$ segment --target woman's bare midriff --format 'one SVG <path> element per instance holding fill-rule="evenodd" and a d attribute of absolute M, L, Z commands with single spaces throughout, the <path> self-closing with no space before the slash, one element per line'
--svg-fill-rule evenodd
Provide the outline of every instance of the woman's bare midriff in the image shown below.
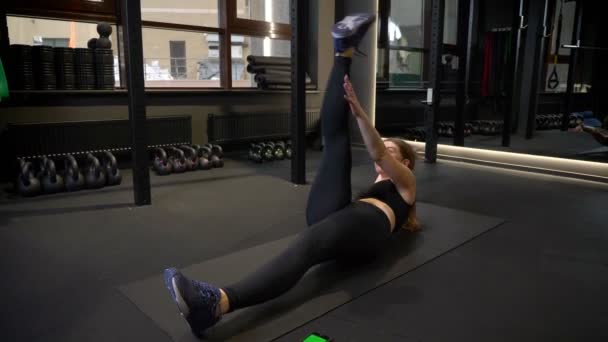
<path fill-rule="evenodd" d="M 374 205 L 383 211 L 389 219 L 391 233 L 395 228 L 396 220 L 394 212 L 386 203 L 377 199 L 373 198 L 362 198 L 358 200 L 364 202 Z"/>

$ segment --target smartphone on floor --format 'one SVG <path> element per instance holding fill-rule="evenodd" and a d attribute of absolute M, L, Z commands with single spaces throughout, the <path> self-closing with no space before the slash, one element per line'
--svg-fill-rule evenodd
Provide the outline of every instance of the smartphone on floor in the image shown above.
<path fill-rule="evenodd" d="M 302 342 L 333 342 L 335 341 L 331 338 L 320 334 L 315 332 L 313 332 L 305 338 Z"/>

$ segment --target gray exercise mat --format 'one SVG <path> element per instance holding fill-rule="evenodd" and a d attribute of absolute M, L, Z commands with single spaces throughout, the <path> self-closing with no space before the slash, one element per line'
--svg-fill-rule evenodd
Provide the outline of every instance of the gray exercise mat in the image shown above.
<path fill-rule="evenodd" d="M 423 227 L 421 233 L 412 234 L 407 232 L 397 233 L 387 246 L 387 251 L 380 258 L 362 266 L 353 264 L 349 265 L 331 262 L 312 268 L 295 287 L 282 296 L 264 304 L 238 311 L 224 317 L 220 323 L 207 331 L 207 341 L 267 341 L 278 337 L 377 287 L 394 279 L 455 248 L 504 222 L 500 219 L 424 203 L 418 203 L 418 215 Z M 122 286 L 120 290 L 144 313 L 176 341 L 196 341 L 164 286 L 160 269 L 157 275 Z M 223 286 L 233 283 L 279 253 L 293 240 L 293 236 L 271 242 L 183 268 L 182 272 L 189 277 Z"/>

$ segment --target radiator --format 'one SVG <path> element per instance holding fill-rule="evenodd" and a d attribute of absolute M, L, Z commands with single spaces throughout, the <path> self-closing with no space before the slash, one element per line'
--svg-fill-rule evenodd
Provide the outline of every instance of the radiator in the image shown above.
<path fill-rule="evenodd" d="M 263 114 L 231 114 L 221 115 L 209 114 L 207 130 L 208 136 L 210 142 L 219 144 L 229 142 L 241 142 L 267 140 L 285 138 L 290 135 L 290 115 L 287 113 L 265 113 Z M 306 113 L 306 134 L 316 132 L 320 126 L 320 114 L 318 110 L 308 110 Z"/>
<path fill-rule="evenodd" d="M 16 124 L 9 124 L 2 135 L 4 155 L 12 159 L 16 157 L 31 158 L 44 155 L 51 156 L 69 154 L 78 154 L 105 150 L 114 151 L 129 150 L 131 145 L 129 120 L 102 120 L 100 121 L 62 122 L 52 123 Z M 173 117 L 147 118 L 147 139 L 149 147 L 183 144 L 191 142 L 192 131 L 191 116 L 177 116 Z"/>

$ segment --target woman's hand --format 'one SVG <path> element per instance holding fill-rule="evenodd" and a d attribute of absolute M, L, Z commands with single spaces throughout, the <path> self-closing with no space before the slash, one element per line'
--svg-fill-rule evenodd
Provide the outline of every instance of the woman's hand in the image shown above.
<path fill-rule="evenodd" d="M 348 76 L 349 75 L 344 75 L 344 82 L 343 86 L 345 91 L 344 99 L 349 103 L 352 114 L 356 117 L 366 116 L 365 112 L 361 106 Z"/>

